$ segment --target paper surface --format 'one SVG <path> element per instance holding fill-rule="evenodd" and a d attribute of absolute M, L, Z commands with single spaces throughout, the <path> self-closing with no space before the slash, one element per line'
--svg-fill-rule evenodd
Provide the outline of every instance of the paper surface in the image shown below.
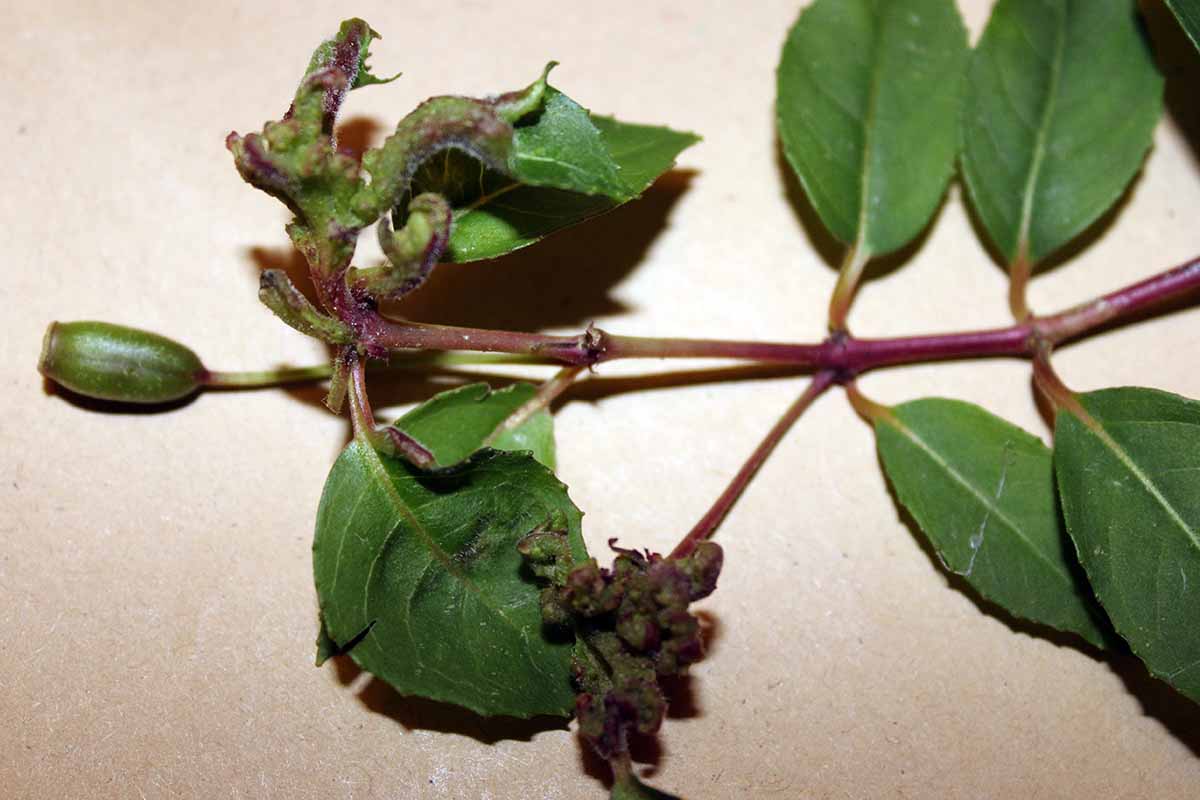
<path fill-rule="evenodd" d="M 397 83 L 355 91 L 344 114 L 343 141 L 376 143 L 414 104 L 433 94 L 485 95 L 527 85 L 553 57 L 555 84 L 595 112 L 699 132 L 706 139 L 639 202 L 500 262 L 446 268 L 409 303 L 413 318 L 486 327 L 577 333 L 593 321 L 614 333 L 818 341 L 837 258 L 780 158 L 773 127 L 774 64 L 797 2 L 609 2 L 605 4 L 422 2 L 288 5 L 284 11 L 219 2 L 171 6 L 51 2 L 11 10 L 0 39 L 5 76 L 0 216 L 6 223 L 0 502 L 0 787 L 11 798 L 603 798 L 602 772 L 569 730 L 491 721 L 395 694 L 342 666 L 311 667 L 316 629 L 309 546 L 321 486 L 349 426 L 320 407 L 320 388 L 207 394 L 162 414 L 119 413 L 71 402 L 48 390 L 34 369 L 43 329 L 51 320 L 99 319 L 149 328 L 189 344 L 215 370 L 319 362 L 324 348 L 278 323 L 255 299 L 260 268 L 294 264 L 280 204 L 240 181 L 222 140 L 282 114 L 313 47 L 353 13 L 382 33 L 371 61 L 377 74 L 406 73 Z M 728 555 L 719 591 L 701 605 L 716 630 L 708 658 L 693 670 L 689 699 L 665 726 L 649 782 L 688 797 L 1188 797 L 1200 781 L 1200 711 L 1149 678 L 1131 657 L 1101 657 L 1000 618 L 958 590 L 907 527 L 879 472 L 871 434 L 836 390 L 820 400 L 782 444 L 717 534 Z M 641 378 L 690 365 L 639 362 L 601 366 L 558 413 L 560 475 L 584 512 L 588 543 L 667 548 L 693 524 L 803 384 L 803 379 Z M 1033 283 L 1030 304 L 1051 312 L 1174 265 L 1200 252 L 1196 56 L 1158 8 L 1150 31 L 1168 46 L 1168 107 L 1145 169 L 1099 236 Z M 849 322 L 864 337 L 1006 325 L 1005 278 L 974 232 L 957 187 L 904 264 L 864 284 Z M 1200 312 L 1193 308 L 1065 348 L 1055 361 L 1067 383 L 1080 390 L 1135 383 L 1200 398 Z M 972 400 L 1045 438 L 1024 362 L 1004 360 L 879 371 L 861 387 L 884 403 L 937 395 Z M 394 413 L 439 389 L 437 382 L 401 378 L 372 385 L 377 411 Z M 991 3 L 960 2 L 974 40 Z"/>

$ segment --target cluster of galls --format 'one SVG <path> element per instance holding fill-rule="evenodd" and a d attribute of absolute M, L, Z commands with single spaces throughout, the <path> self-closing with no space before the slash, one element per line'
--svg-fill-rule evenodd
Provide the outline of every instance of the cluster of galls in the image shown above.
<path fill-rule="evenodd" d="M 628 735 L 632 731 L 650 735 L 660 728 L 667 704 L 658 684 L 659 677 L 681 674 L 703 655 L 700 623 L 687 606 L 713 592 L 724 560 L 721 547 L 713 542 L 701 542 L 688 556 L 668 557 L 618 548 L 611 570 L 600 567 L 594 559 L 575 565 L 564 533 L 538 529 L 521 540 L 518 547 L 532 571 L 548 583 L 541 595 L 542 616 L 548 625 L 572 628 L 577 638 L 574 660 L 574 675 L 579 692 L 575 706 L 582 734 L 603 758 L 614 760 L 628 753 Z"/>

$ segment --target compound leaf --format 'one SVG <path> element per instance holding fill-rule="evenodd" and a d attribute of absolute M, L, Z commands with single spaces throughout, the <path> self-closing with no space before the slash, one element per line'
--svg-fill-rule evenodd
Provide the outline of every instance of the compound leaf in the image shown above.
<path fill-rule="evenodd" d="M 923 399 L 899 405 L 875 423 L 878 449 L 886 472 L 904 506 L 910 511 L 947 569 L 964 578 L 978 593 L 1016 615 L 1060 630 L 1074 632 L 1098 647 L 1105 646 L 1103 614 L 1092 598 L 1063 529 L 1056 505 L 1051 452 L 1038 438 L 972 404 L 944 399 Z"/>
<path fill-rule="evenodd" d="M 1073 238 L 1111 206 L 1140 167 L 1161 111 L 1163 82 L 1140 28 L 1132 0 L 999 0 L 971 60 L 962 129 L 962 168 L 973 204 L 996 247 L 1009 263 L 1022 259 L 1035 264 Z"/>
<path fill-rule="evenodd" d="M 1118 388 L 1078 395 L 1078 408 L 1064 408 L 1057 412 L 1054 459 L 1066 525 L 1095 592 L 1116 629 L 1152 672 L 1192 699 L 1200 702 L 1200 470 L 1200 403 L 1169 393 L 1140 388 Z"/>
<path fill-rule="evenodd" d="M 958 123 L 964 75 L 969 51 L 965 29 L 954 3 L 947 0 L 817 0 L 800 15 L 784 46 L 777 76 L 777 123 L 784 151 L 824 224 L 839 240 L 869 254 L 882 254 L 902 247 L 918 234 L 934 213 L 953 170 L 958 144 Z"/>

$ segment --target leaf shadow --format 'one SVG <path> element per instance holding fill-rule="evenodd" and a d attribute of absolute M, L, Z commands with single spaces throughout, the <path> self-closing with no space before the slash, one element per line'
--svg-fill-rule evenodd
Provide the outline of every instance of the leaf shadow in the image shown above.
<path fill-rule="evenodd" d="M 402 695 L 389 684 L 378 678 L 371 676 L 357 688 L 356 695 L 363 706 L 374 713 L 390 718 L 409 731 L 421 730 L 466 736 L 485 744 L 492 744 L 506 740 L 529 741 L 537 734 L 552 730 L 566 730 L 567 720 L 551 716 L 542 716 L 525 719 L 509 717 L 484 717 L 459 706 L 419 697 Z M 331 659 L 337 680 L 345 687 L 359 682 L 361 676 L 368 675 L 347 655 L 339 655 Z"/>
<path fill-rule="evenodd" d="M 573 385 L 553 402 L 552 410 L 556 413 L 567 404 L 574 402 L 594 403 L 609 397 L 640 391 L 753 380 L 771 380 L 795 377 L 799 371 L 794 365 L 748 364 L 744 365 L 606 377 L 593 374 Z M 372 403 L 381 421 L 390 421 L 389 414 L 380 412 L 384 409 L 421 403 L 437 393 L 473 383 L 484 382 L 496 390 L 517 382 L 530 381 L 529 377 L 481 371 L 444 368 L 424 372 L 374 371 L 368 375 Z M 326 390 L 323 385 L 293 385 L 282 388 L 296 400 L 323 409 Z M 348 443 L 351 437 L 351 430 L 347 419 L 345 438 L 341 445 Z"/>
<path fill-rule="evenodd" d="M 847 247 L 828 231 L 787 159 L 782 141 L 776 131 L 774 138 L 776 165 L 782 177 L 785 198 L 792 209 L 800 226 L 820 258 L 832 271 L 839 272 Z M 898 269 L 912 259 L 924 246 L 947 201 L 948 188 L 942 195 L 929 220 L 909 243 L 897 250 L 888 254 L 872 258 L 864 269 L 862 283 L 884 277 Z"/>
<path fill-rule="evenodd" d="M 963 577 L 947 569 L 913 517 L 901 503 L 890 481 L 885 479 L 888 493 L 898 517 L 925 555 L 944 578 L 948 586 L 966 596 L 981 612 L 1003 623 L 1013 632 L 1045 640 L 1056 646 L 1071 648 L 1094 661 L 1102 663 L 1121 679 L 1127 689 L 1140 703 L 1145 716 L 1153 718 L 1162 725 L 1179 741 L 1196 755 L 1200 757 L 1200 707 L 1148 673 L 1141 661 L 1133 655 L 1115 632 L 1111 633 L 1110 649 L 1102 650 L 1078 636 L 1014 616 L 1005 609 L 980 595 Z M 876 455 L 878 467 L 883 473 L 883 464 Z"/>
<path fill-rule="evenodd" d="M 369 148 L 376 145 L 384 128 L 378 119 L 369 116 L 355 115 L 342 120 L 337 126 L 337 150 L 360 161 L 363 153 Z"/>
<path fill-rule="evenodd" d="M 490 745 L 504 740 L 529 741 L 537 734 L 553 730 L 566 730 L 570 721 L 552 716 L 542 716 L 526 719 L 507 717 L 484 717 L 460 706 L 419 697 L 402 695 L 386 682 L 367 673 L 345 653 L 329 658 L 336 679 L 344 688 L 357 685 L 356 697 L 371 712 L 390 718 L 409 731 L 421 730 L 462 735 Z M 661 679 L 660 685 L 668 704 L 667 719 L 684 719 L 700 716 L 694 680 L 690 674 Z M 650 765 L 644 776 L 652 775 L 662 760 L 664 752 L 657 735 L 636 735 L 630 740 L 631 756 L 636 763 Z M 607 786 L 611 786 L 612 778 L 607 762 L 600 758 L 580 736 L 576 734 L 584 771 Z M 700 611 L 695 613 L 699 620 L 707 658 L 719 636 L 720 624 L 712 612 Z"/>
<path fill-rule="evenodd" d="M 509 330 L 535 330 L 561 326 L 582 327 L 599 317 L 624 312 L 631 308 L 610 293 L 642 261 L 653 242 L 668 225 L 671 210 L 688 189 L 695 172 L 688 170 L 672 170 L 658 179 L 640 199 L 552 235 L 535 244 L 493 260 L 438 266 L 423 286 L 395 306 L 395 310 L 407 318 L 423 322 Z"/>
<path fill-rule="evenodd" d="M 184 408 L 194 402 L 200 393 L 199 389 L 177 400 L 158 403 L 136 403 L 99 399 L 77 393 L 43 376 L 42 381 L 43 394 L 49 397 L 58 397 L 71 405 L 90 412 L 106 414 L 136 416 L 164 414 Z"/>
<path fill-rule="evenodd" d="M 1170 10 L 1162 0 L 1140 0 L 1139 5 L 1146 34 L 1151 41 L 1156 62 L 1165 78 L 1164 99 L 1165 109 L 1189 143 L 1194 165 L 1200 166 L 1200 103 L 1196 102 L 1195 87 L 1200 85 L 1200 55 Z"/>

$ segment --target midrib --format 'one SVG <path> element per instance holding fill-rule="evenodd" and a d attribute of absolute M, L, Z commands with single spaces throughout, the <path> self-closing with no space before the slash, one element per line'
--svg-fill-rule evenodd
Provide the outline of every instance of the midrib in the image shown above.
<path fill-rule="evenodd" d="M 1046 99 L 1035 138 L 1033 156 L 1023 193 L 1019 228 L 1014 258 L 1029 258 L 1029 243 L 1028 238 L 1032 220 L 1034 200 L 1047 146 L 1048 132 L 1055 107 L 1061 73 L 1066 40 L 1067 12 L 1065 6 L 1059 16 L 1055 42 L 1055 48 L 1050 64 L 1050 73 L 1048 81 Z"/>

